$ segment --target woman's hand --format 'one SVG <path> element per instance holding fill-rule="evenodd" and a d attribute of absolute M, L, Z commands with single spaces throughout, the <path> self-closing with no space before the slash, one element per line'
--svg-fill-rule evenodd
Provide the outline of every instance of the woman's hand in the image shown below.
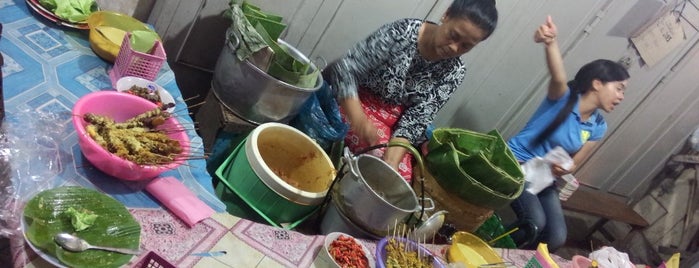
<path fill-rule="evenodd" d="M 564 68 L 562 56 L 556 40 L 557 36 L 557 28 L 551 16 L 547 16 L 546 22 L 538 27 L 538 28 L 534 35 L 535 42 L 545 44 L 545 50 L 547 65 L 550 75 L 549 85 L 547 89 L 547 97 L 551 100 L 557 100 L 563 96 L 568 90 L 566 73 Z"/>
<path fill-rule="evenodd" d="M 556 164 L 552 164 L 551 167 L 552 172 L 555 177 L 558 178 L 566 174 L 568 174 L 572 173 L 575 169 L 575 164 L 573 163 L 570 169 L 567 170 Z"/>
<path fill-rule="evenodd" d="M 358 136 L 361 141 L 365 141 L 368 146 L 377 145 L 379 140 L 378 129 L 365 115 L 358 118 L 352 119 L 350 126 L 353 132 Z"/>
<path fill-rule="evenodd" d="M 339 101 L 345 115 L 345 118 L 349 123 L 351 130 L 358 136 L 360 140 L 366 142 L 368 147 L 370 146 L 378 144 L 379 138 L 376 127 L 367 116 L 364 111 L 358 98 L 347 98 Z"/>
<path fill-rule="evenodd" d="M 536 32 L 535 31 L 534 39 L 536 43 L 543 43 L 547 45 L 555 41 L 557 36 L 557 28 L 552 19 L 551 16 L 547 16 L 547 20 L 544 24 L 540 25 Z"/>
<path fill-rule="evenodd" d="M 388 146 L 383 156 L 383 160 L 396 171 L 399 171 L 399 165 L 408 151 L 407 149 L 401 146 Z M 393 143 L 399 143 L 410 144 L 409 140 L 401 137 L 394 137 L 388 142 Z"/>

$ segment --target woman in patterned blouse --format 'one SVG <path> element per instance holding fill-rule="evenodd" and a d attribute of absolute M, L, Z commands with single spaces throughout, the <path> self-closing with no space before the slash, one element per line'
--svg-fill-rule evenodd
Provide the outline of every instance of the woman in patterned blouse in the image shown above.
<path fill-rule="evenodd" d="M 460 57 L 491 35 L 496 26 L 498 16 L 494 0 L 454 0 L 438 24 L 418 19 L 401 19 L 383 26 L 353 47 L 341 58 L 325 68 L 324 75 L 337 99 L 343 114 L 343 119 L 349 123 L 351 129 L 345 139 L 346 145 L 354 152 L 369 146 L 389 142 L 403 142 L 417 146 L 426 140 L 425 131 L 441 108 L 464 79 L 466 68 Z M 412 173 L 411 156 L 404 147 L 391 146 L 383 151 L 371 152 L 380 157 L 409 181 Z"/>

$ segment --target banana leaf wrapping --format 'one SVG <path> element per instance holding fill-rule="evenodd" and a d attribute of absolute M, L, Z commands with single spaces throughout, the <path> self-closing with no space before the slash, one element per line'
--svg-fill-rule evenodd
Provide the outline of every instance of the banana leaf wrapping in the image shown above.
<path fill-rule="evenodd" d="M 497 130 L 493 130 L 486 134 L 460 129 L 440 128 L 435 130 L 428 144 L 428 153 L 425 159 L 426 166 L 433 175 L 440 186 L 463 200 L 479 206 L 487 207 L 495 210 L 507 205 L 521 194 L 524 184 L 524 176 L 516 159 Z"/>
<path fill-rule="evenodd" d="M 243 61 L 247 59 L 255 53 L 269 46 L 257 31 L 252 23 L 250 23 L 240 5 L 231 1 L 230 8 L 227 12 L 227 15 L 231 18 L 232 22 L 230 29 L 231 34 L 235 34 L 240 41 L 236 50 L 236 55 L 239 60 Z"/>
<path fill-rule="evenodd" d="M 300 60 L 293 56 L 286 48 L 279 45 L 277 41 L 287 25 L 283 23 L 281 16 L 263 12 L 260 8 L 246 2 L 237 5 L 236 0 L 232 0 L 227 15 L 231 18 L 232 22 L 229 33 L 234 35 L 240 41 L 236 50 L 236 56 L 240 61 L 249 60 L 255 64 L 258 68 L 266 72 L 271 76 L 292 85 L 303 88 L 314 88 L 320 76 L 320 70 L 307 61 Z"/>
<path fill-rule="evenodd" d="M 29 241 L 35 246 L 58 260 L 69 267 L 120 267 L 128 263 L 133 256 L 98 250 L 89 250 L 81 252 L 72 252 L 65 250 L 56 244 L 53 239 L 54 235 L 62 232 L 73 233 L 94 245 L 138 249 L 140 244 L 140 225 L 123 204 L 109 196 L 95 190 L 74 186 L 65 186 L 40 192 L 26 203 L 23 213 L 24 220 L 26 224 L 25 233 Z M 72 208 L 79 211 L 89 211 L 98 216 L 92 225 L 83 231 L 76 231 L 70 217 L 66 212 Z"/>

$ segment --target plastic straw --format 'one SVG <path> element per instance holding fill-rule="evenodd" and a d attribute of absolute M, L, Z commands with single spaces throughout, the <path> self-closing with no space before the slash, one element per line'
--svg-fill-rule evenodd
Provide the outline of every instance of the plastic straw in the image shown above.
<path fill-rule="evenodd" d="M 495 242 L 516 231 L 520 229 L 517 227 L 516 227 L 512 229 L 493 239 L 487 242 L 489 245 L 493 245 Z"/>

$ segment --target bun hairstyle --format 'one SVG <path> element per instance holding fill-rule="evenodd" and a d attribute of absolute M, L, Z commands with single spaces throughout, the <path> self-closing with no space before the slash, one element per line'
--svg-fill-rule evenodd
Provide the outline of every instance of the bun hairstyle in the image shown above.
<path fill-rule="evenodd" d="M 586 94 L 592 87 L 593 80 L 598 80 L 603 83 L 628 80 L 630 76 L 628 72 L 624 66 L 618 63 L 604 59 L 599 59 L 586 64 L 576 73 L 575 78 L 567 83 L 570 92 L 566 104 L 558 113 L 554 119 L 532 142 L 532 146 L 539 144 L 548 138 L 562 123 L 569 115 L 572 111 L 579 98 L 579 95 Z"/>
<path fill-rule="evenodd" d="M 446 12 L 446 16 L 452 18 L 464 18 L 469 20 L 485 32 L 484 40 L 488 38 L 496 28 L 498 19 L 498 12 L 496 8 L 495 0 L 454 0 Z"/>

